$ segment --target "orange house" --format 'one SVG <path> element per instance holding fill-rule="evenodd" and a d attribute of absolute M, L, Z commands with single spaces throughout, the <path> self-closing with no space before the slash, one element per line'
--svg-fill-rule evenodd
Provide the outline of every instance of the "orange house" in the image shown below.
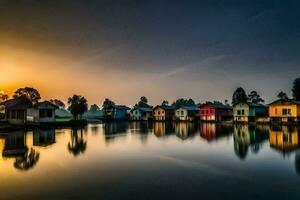
<path fill-rule="evenodd" d="M 299 122 L 300 116 L 300 102 L 289 99 L 279 99 L 269 104 L 269 113 L 270 121 L 273 122 L 281 122 L 285 123 L 290 122 Z"/>

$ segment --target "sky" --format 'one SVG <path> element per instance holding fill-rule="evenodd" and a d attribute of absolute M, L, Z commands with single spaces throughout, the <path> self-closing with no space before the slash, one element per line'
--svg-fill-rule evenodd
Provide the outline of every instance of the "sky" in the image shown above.
<path fill-rule="evenodd" d="M 135 105 L 140 96 L 146 96 L 151 104 L 159 104 L 165 99 L 171 101 L 180 98 L 192 98 L 197 102 L 204 102 L 210 100 L 230 100 L 235 89 L 241 86 L 248 92 L 252 90 L 258 91 L 267 103 L 275 99 L 279 91 L 283 90 L 291 96 L 292 81 L 300 75 L 300 2 L 288 0 L 234 0 L 161 1 L 123 0 L 0 0 L 0 89 L 11 95 L 17 88 L 28 86 L 38 89 L 43 99 L 59 98 L 65 101 L 73 94 L 79 94 L 85 96 L 90 104 L 95 103 L 101 105 L 106 96 L 119 104 Z"/>

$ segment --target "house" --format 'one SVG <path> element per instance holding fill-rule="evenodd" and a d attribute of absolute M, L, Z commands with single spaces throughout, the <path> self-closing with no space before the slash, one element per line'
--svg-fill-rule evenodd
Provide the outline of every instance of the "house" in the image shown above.
<path fill-rule="evenodd" d="M 5 108 L 5 118 L 8 122 L 8 123 L 16 125 L 20 125 L 28 123 L 33 123 L 54 122 L 55 120 L 55 111 L 58 107 L 55 105 L 48 101 L 40 102 L 33 105 L 30 100 L 26 97 L 24 96 L 20 96 L 22 97 L 16 97 L 16 98 L 5 101 L 3 104 Z"/>
<path fill-rule="evenodd" d="M 175 114 L 175 119 L 179 121 L 193 121 L 198 119 L 199 115 L 199 108 L 196 106 L 181 106 L 180 108 L 176 109 Z"/>
<path fill-rule="evenodd" d="M 135 107 L 137 108 L 133 108 L 130 113 L 131 113 L 131 120 L 145 120 L 143 121 L 151 120 L 152 118 L 152 108 L 147 108 L 139 107 Z"/>
<path fill-rule="evenodd" d="M 289 99 L 279 99 L 269 104 L 269 113 L 270 121 L 273 122 L 283 123 L 294 122 L 299 122 L 300 120 L 300 101 L 297 101 Z"/>
<path fill-rule="evenodd" d="M 200 120 L 203 121 L 216 121 L 214 122 L 228 121 L 232 120 L 233 114 L 232 107 L 228 106 L 230 105 L 225 105 L 221 103 L 216 103 L 207 103 L 200 106 Z"/>
<path fill-rule="evenodd" d="M 144 120 L 142 121 L 152 120 L 153 116 L 152 111 L 153 113 L 152 106 L 148 105 L 147 103 L 143 102 L 140 101 L 137 105 L 135 105 L 133 109 L 130 112 L 130 116 L 131 120 Z"/>
<path fill-rule="evenodd" d="M 160 106 L 156 106 L 153 110 L 153 119 L 157 121 L 165 121 L 174 120 L 175 114 L 175 108 L 174 106 L 164 105 L 158 105 Z"/>
<path fill-rule="evenodd" d="M 262 104 L 255 104 L 247 102 L 243 103 L 238 103 L 233 105 L 233 112 L 234 122 L 268 122 L 268 107 Z"/>
<path fill-rule="evenodd" d="M 128 117 L 129 112 L 130 108 L 124 105 L 111 105 L 111 106 L 104 108 L 103 109 L 103 118 L 109 120 L 126 120 Z"/>
<path fill-rule="evenodd" d="M 44 101 L 42 102 L 37 103 L 32 107 L 27 109 L 27 122 L 38 123 L 44 123 L 55 122 L 55 110 L 59 107 L 49 101 Z"/>
<path fill-rule="evenodd" d="M 5 120 L 9 121 L 8 122 L 8 123 L 16 125 L 22 125 L 26 123 L 27 123 L 27 110 L 32 107 L 32 103 L 31 102 L 28 98 L 24 96 L 20 96 L 13 99 L 8 100 L 2 103 L 3 106 L 4 104 L 5 116 Z"/>

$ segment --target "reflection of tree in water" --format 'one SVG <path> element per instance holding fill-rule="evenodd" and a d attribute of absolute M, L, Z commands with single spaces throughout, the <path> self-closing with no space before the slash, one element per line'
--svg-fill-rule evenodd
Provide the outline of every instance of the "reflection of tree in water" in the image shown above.
<path fill-rule="evenodd" d="M 84 153 L 87 147 L 87 142 L 84 140 L 83 135 L 83 131 L 81 127 L 80 132 L 80 134 L 78 134 L 78 130 L 77 128 L 73 128 L 71 134 L 71 139 L 69 143 L 68 144 L 68 148 L 69 152 L 73 154 L 75 156 L 79 155 Z"/>
<path fill-rule="evenodd" d="M 295 157 L 295 168 L 298 175 L 300 176 L 300 151 L 297 151 Z"/>
<path fill-rule="evenodd" d="M 14 167 L 21 170 L 27 170 L 34 167 L 38 161 L 39 159 L 39 155 L 40 155 L 38 151 L 37 151 L 32 148 L 30 148 L 24 155 L 16 157 L 16 159 L 14 163 Z"/>
<path fill-rule="evenodd" d="M 257 155 L 262 147 L 262 143 L 267 140 L 269 133 L 268 135 L 269 129 L 264 126 L 255 126 L 241 125 L 238 125 L 234 126 L 234 150 L 237 156 L 241 159 L 245 159 L 247 157 L 249 146 L 251 151 L 251 152 Z"/>

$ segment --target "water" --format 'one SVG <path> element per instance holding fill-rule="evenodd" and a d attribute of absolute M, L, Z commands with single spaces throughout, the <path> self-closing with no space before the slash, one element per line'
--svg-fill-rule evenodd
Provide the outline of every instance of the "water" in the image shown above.
<path fill-rule="evenodd" d="M 120 123 L 92 124 L 82 130 L 68 129 L 20 131 L 2 133 L 0 139 L 0 199 L 114 199 L 211 199 L 300 199 L 300 170 L 299 131 L 296 127 L 240 126 L 205 124 L 200 125 L 191 123 L 168 124 L 162 123 Z"/>

